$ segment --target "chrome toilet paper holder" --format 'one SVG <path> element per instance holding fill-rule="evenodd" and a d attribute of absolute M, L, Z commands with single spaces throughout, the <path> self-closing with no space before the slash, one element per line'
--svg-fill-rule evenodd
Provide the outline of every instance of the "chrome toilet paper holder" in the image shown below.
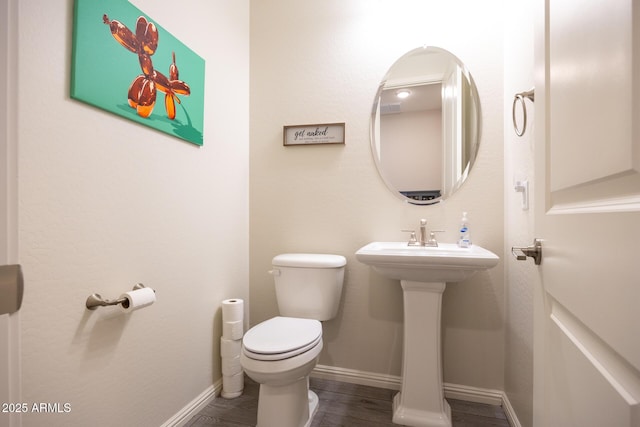
<path fill-rule="evenodd" d="M 99 307 L 104 306 L 110 306 L 122 304 L 124 308 L 129 308 L 124 305 L 129 303 L 128 299 L 124 297 L 113 300 L 107 300 L 103 298 L 100 294 L 94 293 L 87 298 L 86 303 L 86 308 L 90 310 L 95 310 Z M 146 287 L 141 283 L 137 283 L 133 288 L 133 290 L 138 290 Z"/>

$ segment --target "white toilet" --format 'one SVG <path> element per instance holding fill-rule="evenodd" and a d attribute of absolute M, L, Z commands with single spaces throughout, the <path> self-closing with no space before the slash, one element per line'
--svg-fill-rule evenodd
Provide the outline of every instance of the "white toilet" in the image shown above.
<path fill-rule="evenodd" d="M 246 374 L 260 384 L 258 408 L 257 427 L 308 427 L 318 407 L 318 396 L 308 388 L 309 375 L 315 366 L 323 346 L 321 321 L 332 319 L 337 313 L 342 291 L 346 259 L 341 255 L 318 254 L 281 254 L 272 259 L 273 269 L 269 272 L 274 276 L 276 294 L 280 315 L 258 324 L 244 334 L 240 362 Z"/>

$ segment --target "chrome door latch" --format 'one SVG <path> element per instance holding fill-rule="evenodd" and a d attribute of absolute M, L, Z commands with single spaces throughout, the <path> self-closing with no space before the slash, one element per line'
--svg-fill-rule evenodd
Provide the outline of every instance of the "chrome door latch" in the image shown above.
<path fill-rule="evenodd" d="M 526 260 L 528 256 L 534 258 L 535 265 L 540 265 L 542 260 L 542 239 L 535 238 L 533 245 L 528 246 L 524 247 L 512 247 L 511 251 L 514 256 L 517 260 Z"/>

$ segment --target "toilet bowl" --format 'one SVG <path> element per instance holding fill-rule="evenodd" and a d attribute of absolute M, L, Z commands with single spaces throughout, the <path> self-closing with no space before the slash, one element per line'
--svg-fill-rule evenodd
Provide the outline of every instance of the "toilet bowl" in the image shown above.
<path fill-rule="evenodd" d="M 317 395 L 308 389 L 309 375 L 316 365 L 323 346 L 321 320 L 328 320 L 335 317 L 341 295 L 346 259 L 338 255 L 316 254 L 282 254 L 273 259 L 274 270 L 270 272 L 274 277 L 280 315 L 259 323 L 246 332 L 243 338 L 240 362 L 246 374 L 260 385 L 258 408 L 257 427 L 309 427 L 319 404 Z"/>
<path fill-rule="evenodd" d="M 247 375 L 260 384 L 258 415 L 258 427 L 268 427 L 273 426 L 290 427 L 308 426 L 317 408 L 318 400 L 316 394 L 308 390 L 308 376 L 316 365 L 323 346 L 321 324 L 318 320 L 282 317 L 275 317 L 257 325 L 247 332 L 243 340 L 243 349 L 241 355 L 241 363 Z"/>

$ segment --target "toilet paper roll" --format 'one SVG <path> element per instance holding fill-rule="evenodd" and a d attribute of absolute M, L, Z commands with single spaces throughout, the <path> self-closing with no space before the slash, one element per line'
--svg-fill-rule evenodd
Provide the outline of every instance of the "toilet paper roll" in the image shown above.
<path fill-rule="evenodd" d="M 243 320 L 238 320 L 236 321 L 227 321 L 223 323 L 223 332 L 222 336 L 227 339 L 234 340 L 240 340 L 243 336 Z"/>
<path fill-rule="evenodd" d="M 120 299 L 124 298 L 126 299 L 120 306 L 121 310 L 125 312 L 130 312 L 147 306 L 153 304 L 156 300 L 156 296 L 154 290 L 150 288 L 140 288 L 142 289 L 133 290 L 120 295 Z"/>
<path fill-rule="evenodd" d="M 220 395 L 224 398 L 233 398 L 237 397 L 241 395 L 244 388 L 244 376 L 243 371 L 239 373 L 234 375 L 223 375 L 222 381 L 223 383 L 223 389 Z"/>
<path fill-rule="evenodd" d="M 221 358 L 223 374 L 228 375 L 232 375 L 238 373 L 242 368 L 240 360 L 240 355 L 235 357 L 225 357 Z"/>
<path fill-rule="evenodd" d="M 224 338 L 221 338 L 220 351 L 221 357 L 226 358 L 230 358 L 239 357 L 241 350 L 241 346 L 242 340 L 232 340 Z"/>
<path fill-rule="evenodd" d="M 237 374 L 243 372 L 243 370 L 240 361 L 240 355 L 232 358 L 228 357 L 224 357 L 220 360 L 222 360 L 222 374 L 228 376 Z"/>
<path fill-rule="evenodd" d="M 244 317 L 244 303 L 242 299 L 234 298 L 236 299 L 229 299 L 222 301 L 222 317 L 223 322 L 228 322 L 243 321 Z"/>

